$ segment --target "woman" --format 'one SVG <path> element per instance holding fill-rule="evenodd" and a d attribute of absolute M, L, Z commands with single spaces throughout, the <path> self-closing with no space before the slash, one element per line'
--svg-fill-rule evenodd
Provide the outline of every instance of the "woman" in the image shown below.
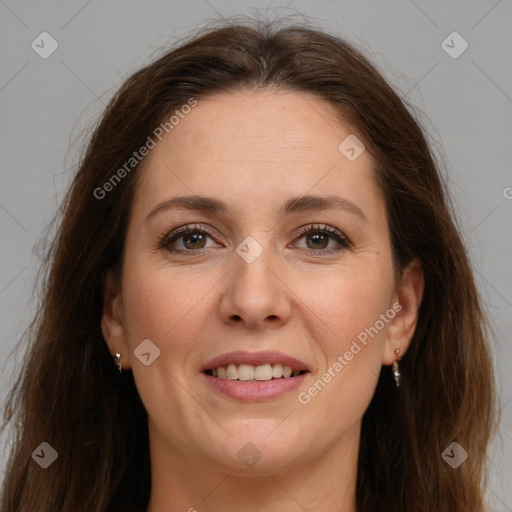
<path fill-rule="evenodd" d="M 52 247 L 41 307 L 31 327 L 31 342 L 23 368 L 6 409 L 4 425 L 19 419 L 3 489 L 2 511 L 114 511 L 321 510 L 350 512 L 395 511 L 484 511 L 486 449 L 496 426 L 495 390 L 485 324 L 466 251 L 457 230 L 444 185 L 422 130 L 402 101 L 369 62 L 348 42 L 302 25 L 278 30 L 257 23 L 206 29 L 131 76 L 112 99 L 93 134 L 63 206 L 57 237 Z"/>

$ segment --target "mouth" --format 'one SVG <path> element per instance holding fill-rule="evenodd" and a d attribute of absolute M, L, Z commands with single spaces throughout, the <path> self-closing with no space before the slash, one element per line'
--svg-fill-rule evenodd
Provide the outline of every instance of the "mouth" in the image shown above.
<path fill-rule="evenodd" d="M 265 382 L 283 379 L 293 379 L 310 371 L 309 370 L 297 368 L 279 363 L 272 364 L 270 363 L 265 363 L 257 365 L 231 363 L 227 365 L 222 365 L 212 368 L 206 369 L 202 372 L 208 375 L 220 379 L 226 379 L 248 383 Z"/>
<path fill-rule="evenodd" d="M 292 391 L 302 385 L 311 373 L 312 369 L 302 361 L 283 353 L 275 351 L 263 351 L 257 352 L 236 351 L 215 357 L 203 365 L 201 369 L 205 382 L 212 390 L 230 398 L 245 402 L 259 402 L 273 400 L 285 395 L 289 395 Z"/>

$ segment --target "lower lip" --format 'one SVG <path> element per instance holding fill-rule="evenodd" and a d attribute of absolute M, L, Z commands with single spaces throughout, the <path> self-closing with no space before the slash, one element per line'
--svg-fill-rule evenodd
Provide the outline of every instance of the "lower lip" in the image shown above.
<path fill-rule="evenodd" d="M 271 400 L 295 389 L 303 383 L 305 378 L 309 375 L 309 371 L 295 377 L 287 378 L 273 379 L 269 381 L 253 382 L 246 382 L 235 380 L 215 377 L 202 373 L 207 383 L 220 393 L 244 402 L 253 402 Z"/>

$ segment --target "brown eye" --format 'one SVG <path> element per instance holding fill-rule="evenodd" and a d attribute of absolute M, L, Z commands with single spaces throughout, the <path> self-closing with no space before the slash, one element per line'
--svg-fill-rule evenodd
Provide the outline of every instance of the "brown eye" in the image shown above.
<path fill-rule="evenodd" d="M 178 253 L 182 250 L 197 250 L 206 248 L 206 242 L 207 238 L 211 238 L 209 234 L 203 231 L 197 230 L 190 230 L 186 232 L 174 235 L 167 240 L 163 245 L 166 249 L 170 250 L 175 249 Z M 181 244 L 181 247 L 178 245 Z"/>
<path fill-rule="evenodd" d="M 201 250 L 207 249 L 207 239 L 209 238 L 213 240 L 213 234 L 210 234 L 205 228 L 201 228 L 194 226 L 183 226 L 183 227 L 173 231 L 165 235 L 159 244 L 158 249 L 164 249 L 172 253 L 194 254 L 199 254 Z M 200 251 L 195 253 L 194 250 Z"/>
<path fill-rule="evenodd" d="M 311 249 L 306 253 L 309 255 L 319 255 L 336 253 L 350 247 L 350 242 L 341 232 L 329 226 L 325 225 L 323 226 L 310 226 L 302 230 L 299 235 L 299 239 L 305 239 L 306 247 L 303 249 Z M 338 246 L 327 248 L 332 239 Z"/>
<path fill-rule="evenodd" d="M 179 238 L 182 238 L 184 246 L 188 249 L 197 249 L 204 248 L 205 240 L 207 235 L 204 233 L 196 231 L 189 234 L 183 235 Z"/>
<path fill-rule="evenodd" d="M 309 234 L 306 236 L 306 240 L 310 240 L 313 245 L 312 249 L 313 248 L 319 249 L 323 249 L 328 246 L 329 240 L 329 235 L 322 233 L 315 232 L 314 234 Z"/>

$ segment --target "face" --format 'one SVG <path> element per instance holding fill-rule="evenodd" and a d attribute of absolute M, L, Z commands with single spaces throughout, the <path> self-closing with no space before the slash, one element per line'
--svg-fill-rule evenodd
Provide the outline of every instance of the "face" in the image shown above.
<path fill-rule="evenodd" d="M 318 97 L 281 90 L 218 95 L 200 101 L 147 156 L 138 182 L 127 234 L 121 284 L 110 280 L 101 327 L 111 352 L 122 352 L 123 369 L 132 369 L 137 388 L 148 413 L 151 443 L 171 454 L 232 471 L 250 471 L 244 455 L 260 457 L 258 468 L 277 470 L 304 465 L 324 454 L 357 446 L 361 419 L 373 395 L 382 366 L 392 364 L 398 347 L 402 358 L 414 330 L 421 293 L 421 281 L 410 271 L 396 286 L 383 196 L 372 174 L 372 159 L 366 150 L 354 160 L 338 148 L 353 131 L 339 120 L 333 107 Z M 279 376 L 279 363 L 302 374 L 266 380 L 272 372 Z M 210 198 L 205 201 L 168 202 L 185 195 Z"/>

